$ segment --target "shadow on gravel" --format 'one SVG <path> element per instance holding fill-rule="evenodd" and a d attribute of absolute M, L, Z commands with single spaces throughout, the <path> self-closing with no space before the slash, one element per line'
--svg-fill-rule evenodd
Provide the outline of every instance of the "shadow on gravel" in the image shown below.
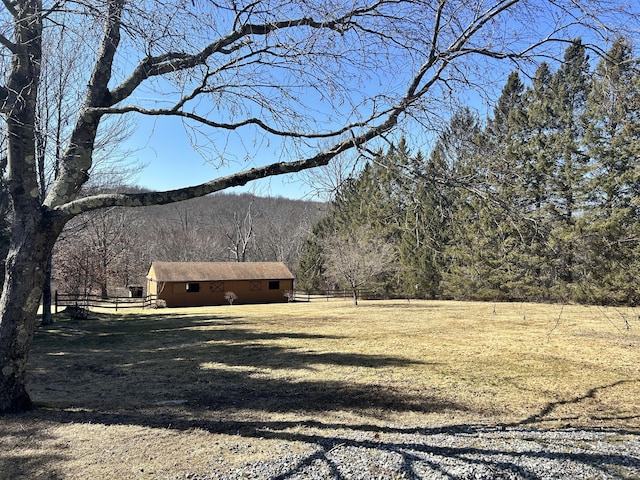
<path fill-rule="evenodd" d="M 550 431 L 510 426 L 459 425 L 436 428 L 416 428 L 382 427 L 366 424 L 354 425 L 334 424 L 317 421 L 208 421 L 187 419 L 181 414 L 164 413 L 147 416 L 139 413 L 51 412 L 41 409 L 30 415 L 45 420 L 79 423 L 97 423 L 107 425 L 136 425 L 148 427 L 186 431 L 193 429 L 203 429 L 211 433 L 237 435 L 246 438 L 267 439 L 307 444 L 309 454 L 252 463 L 248 461 L 245 467 L 223 472 L 215 471 L 205 475 L 189 474 L 186 478 L 197 480 L 251 478 L 275 480 L 320 478 L 326 480 L 336 480 L 380 478 L 415 479 L 544 479 L 611 478 L 636 479 L 640 471 L 640 447 L 636 433 L 624 430 L 567 429 Z"/>
<path fill-rule="evenodd" d="M 412 479 L 457 478 L 491 479 L 500 478 L 531 479 L 558 478 L 636 478 L 640 471 L 637 444 L 634 453 L 627 453 L 624 448 L 617 447 L 609 451 L 604 450 L 600 436 L 581 431 L 571 431 L 550 433 L 523 429 L 494 429 L 487 427 L 462 426 L 451 428 L 430 430 L 425 428 L 415 432 L 392 431 L 393 441 L 377 440 L 356 440 L 344 438 L 317 440 L 318 450 L 286 471 L 270 477 L 275 480 L 311 478 L 312 472 L 324 472 L 322 477 L 340 480 L 348 478 L 374 478 L 380 472 L 383 478 L 408 478 Z M 590 442 L 599 444 L 587 450 L 583 445 Z M 351 475 L 355 466 L 358 475 Z M 407 440 L 397 439 L 404 436 Z"/>

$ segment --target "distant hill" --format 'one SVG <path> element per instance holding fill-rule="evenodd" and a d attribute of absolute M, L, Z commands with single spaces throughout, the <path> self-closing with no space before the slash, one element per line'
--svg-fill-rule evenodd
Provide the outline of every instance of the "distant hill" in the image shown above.
<path fill-rule="evenodd" d="M 71 222 L 56 246 L 53 264 L 53 278 L 59 289 L 66 291 L 89 291 L 111 295 L 120 294 L 130 285 L 143 285 L 151 261 L 283 261 L 295 275 L 302 244 L 315 223 L 326 214 L 327 204 L 319 202 L 289 199 L 281 197 L 261 197 L 246 193 L 240 194 L 218 193 L 211 195 L 170 205 L 135 208 L 115 208 L 84 215 Z"/>

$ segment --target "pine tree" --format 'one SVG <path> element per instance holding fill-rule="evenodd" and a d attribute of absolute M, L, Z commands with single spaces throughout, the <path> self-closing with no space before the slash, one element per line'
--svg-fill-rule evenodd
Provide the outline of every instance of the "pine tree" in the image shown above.
<path fill-rule="evenodd" d="M 446 204 L 443 187 L 439 182 L 445 173 L 439 168 L 437 174 L 434 162 L 426 162 L 420 152 L 413 157 L 406 142 L 403 138 L 398 144 L 379 154 L 364 166 L 356 177 L 343 184 L 330 207 L 327 217 L 314 228 L 314 236 L 307 241 L 307 246 L 300 271 L 311 271 L 307 265 L 315 265 L 313 272 L 321 272 L 320 263 L 327 258 L 327 248 L 334 244 L 333 238 L 350 238 L 350 246 L 357 240 L 356 236 L 366 229 L 369 243 L 381 241 L 395 249 L 396 265 L 377 275 L 376 286 L 385 296 L 407 296 L 434 297 L 438 295 L 442 264 L 442 247 L 446 221 Z M 319 282 L 304 275 L 303 284 Z"/>
<path fill-rule="evenodd" d="M 315 225 L 311 233 L 305 241 L 301 255 L 298 264 L 298 271 L 296 289 L 306 291 L 317 291 L 325 289 L 326 285 L 324 274 L 324 259 L 322 246 L 320 242 L 323 237 L 322 232 L 324 224 L 322 220 Z"/>
<path fill-rule="evenodd" d="M 413 157 L 405 141 L 380 154 L 342 188 L 325 221 L 314 230 L 317 238 L 310 249 L 321 265 L 323 238 L 363 228 L 397 249 L 398 267 L 377 278 L 386 294 L 471 299 L 561 301 L 569 300 L 635 304 L 640 302 L 640 290 L 634 285 L 640 273 L 640 167 L 640 78 L 636 74 L 639 66 L 630 43 L 620 38 L 591 74 L 586 49 L 580 40 L 574 40 L 566 50 L 564 61 L 554 74 L 547 63 L 539 65 L 531 86 L 526 87 L 517 73 L 511 73 L 484 129 L 476 115 L 468 108 L 456 111 L 426 159 L 420 152 Z"/>
<path fill-rule="evenodd" d="M 338 244 L 335 239 L 349 239 L 348 246 L 352 252 L 351 258 L 363 231 L 367 231 L 367 242 L 371 244 L 379 241 L 388 244 L 395 245 L 399 236 L 398 229 L 398 213 L 400 206 L 397 202 L 397 182 L 391 155 L 379 154 L 374 160 L 367 163 L 358 174 L 343 183 L 330 206 L 326 217 L 314 227 L 312 235 L 307 239 L 299 269 L 300 273 L 299 284 L 301 288 L 316 289 L 323 285 L 328 285 L 326 275 L 327 262 L 330 256 L 334 264 L 336 259 L 332 251 Z M 393 294 L 394 275 L 380 273 L 376 279 L 376 286 L 383 294 Z M 335 286 L 353 288 L 352 284 Z M 404 150 L 407 146 L 403 143 L 400 147 Z M 394 272 L 396 268 L 391 268 L 388 272 Z M 333 280 L 337 279 L 337 275 L 332 275 Z"/>
<path fill-rule="evenodd" d="M 580 225 L 584 232 L 584 241 L 581 249 L 585 263 L 580 300 L 601 303 L 624 303 L 637 304 L 640 300 L 640 292 L 636 284 L 640 271 L 639 257 L 640 251 L 640 166 L 637 161 L 640 156 L 640 79 L 636 73 L 640 63 L 635 59 L 633 47 L 627 39 L 619 38 L 613 45 L 608 54 L 601 59 L 595 70 L 593 86 L 589 96 L 583 122 L 586 127 L 584 146 L 591 160 L 591 169 L 588 179 L 588 199 Z"/>
<path fill-rule="evenodd" d="M 448 262 L 443 274 L 443 295 L 463 299 L 508 299 L 509 295 L 504 285 L 509 282 L 512 270 L 508 263 L 508 256 L 513 248 L 509 241 L 513 226 L 509 221 L 509 206 L 513 176 L 512 157 L 503 149 L 509 136 L 505 123 L 512 114 L 508 105 L 514 105 L 520 93 L 517 76 L 511 76 L 498 107 L 496 117 L 501 119 L 501 123 L 495 122 L 483 133 L 477 116 L 468 109 L 463 109 L 453 116 L 449 127 L 443 133 L 432 155 L 432 159 L 442 158 L 449 167 L 454 188 L 449 192 L 452 208 L 451 227 L 445 250 L 445 256 Z"/>
<path fill-rule="evenodd" d="M 400 265 L 398 276 L 399 288 L 403 295 L 421 298 L 435 298 L 440 296 L 442 271 L 444 266 L 443 251 L 448 234 L 450 218 L 450 200 L 447 186 L 441 181 L 448 176 L 448 167 L 434 154 L 426 161 L 420 151 L 414 156 L 405 158 L 404 171 L 411 175 L 410 179 L 400 183 L 400 194 L 404 201 L 403 217 L 401 225 L 401 234 L 398 245 Z"/>
<path fill-rule="evenodd" d="M 543 153 L 550 156 L 554 165 L 553 184 L 554 224 L 550 239 L 553 256 L 557 259 L 556 265 L 559 279 L 568 286 L 578 279 L 581 268 L 575 257 L 580 232 L 576 228 L 576 215 L 583 209 L 586 190 L 585 180 L 588 166 L 588 158 L 583 148 L 584 129 L 580 120 L 583 117 L 590 86 L 589 65 L 585 47 L 580 40 L 574 40 L 566 50 L 563 63 L 554 76 L 551 85 L 553 94 L 552 112 L 554 123 L 549 145 Z"/>
<path fill-rule="evenodd" d="M 522 266 L 521 271 L 523 282 L 527 285 L 525 297 L 530 300 L 558 300 L 554 297 L 559 275 L 556 255 L 550 250 L 551 236 L 555 227 L 556 207 L 554 179 L 556 174 L 555 158 L 551 152 L 555 127 L 554 109 L 555 96 L 553 81 L 554 76 L 547 63 L 542 63 L 537 70 L 531 87 L 523 93 L 522 115 L 512 121 L 511 128 L 518 132 L 512 136 L 512 148 L 519 164 L 518 189 L 512 204 L 517 203 L 521 220 L 518 231 L 521 241 L 519 245 L 519 260 Z"/>
<path fill-rule="evenodd" d="M 537 70 L 532 87 L 526 89 L 516 72 L 510 75 L 480 138 L 475 156 L 470 156 L 466 176 L 474 181 L 472 194 L 459 197 L 456 213 L 456 233 L 447 250 L 452 264 L 446 276 L 446 285 L 451 295 L 467 298 L 522 300 L 546 300 L 554 298 L 554 288 L 570 263 L 567 256 L 558 255 L 569 230 L 575 209 L 573 201 L 578 177 L 574 155 L 577 150 L 568 140 L 576 141 L 581 137 L 570 129 L 584 94 L 582 78 L 585 57 L 580 42 L 574 42 L 565 57 L 570 65 L 563 66 L 555 76 L 544 62 Z M 563 215 L 559 210 L 571 213 Z"/>

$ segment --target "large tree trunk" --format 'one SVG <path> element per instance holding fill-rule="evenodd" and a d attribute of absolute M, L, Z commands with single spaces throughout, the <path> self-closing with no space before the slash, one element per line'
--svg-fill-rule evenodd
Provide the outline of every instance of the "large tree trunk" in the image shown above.
<path fill-rule="evenodd" d="M 20 221 L 14 222 L 10 249 L 6 263 L 6 270 L 4 286 L 0 300 L 0 412 L 12 412 L 23 411 L 31 407 L 31 401 L 25 387 L 28 354 L 33 338 L 36 317 L 41 297 L 47 260 L 60 228 L 47 221 L 47 215 L 38 210 L 29 216 L 19 215 Z"/>
<path fill-rule="evenodd" d="M 0 302 L 0 412 L 19 411 L 30 407 L 31 402 L 25 388 L 25 375 L 28 351 L 32 341 L 37 310 L 41 299 L 45 265 L 56 236 L 50 229 L 49 216 L 41 205 L 35 165 L 36 160 L 34 128 L 36 121 L 36 109 L 38 82 L 40 77 L 41 44 L 42 40 L 41 3 L 35 0 L 15 1 L 15 42 L 19 47 L 14 50 L 6 89 L 7 155 L 8 164 L 7 187 L 13 208 L 12 228 L 10 246 L 6 261 L 5 281 Z"/>

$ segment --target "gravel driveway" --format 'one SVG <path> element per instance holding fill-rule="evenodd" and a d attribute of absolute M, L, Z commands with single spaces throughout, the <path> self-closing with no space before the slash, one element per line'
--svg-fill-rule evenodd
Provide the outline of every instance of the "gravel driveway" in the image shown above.
<path fill-rule="evenodd" d="M 218 479 L 301 479 L 499 479 L 640 479 L 640 439 L 638 435 L 624 431 L 563 430 L 547 431 L 519 428 L 464 427 L 460 428 L 409 430 L 387 428 L 376 431 L 351 431 L 354 435 L 345 435 L 341 438 L 319 438 L 316 443 L 309 442 L 310 451 L 304 455 L 298 454 L 250 464 L 231 470 L 222 469 L 207 476 L 185 476 L 193 480 Z"/>

